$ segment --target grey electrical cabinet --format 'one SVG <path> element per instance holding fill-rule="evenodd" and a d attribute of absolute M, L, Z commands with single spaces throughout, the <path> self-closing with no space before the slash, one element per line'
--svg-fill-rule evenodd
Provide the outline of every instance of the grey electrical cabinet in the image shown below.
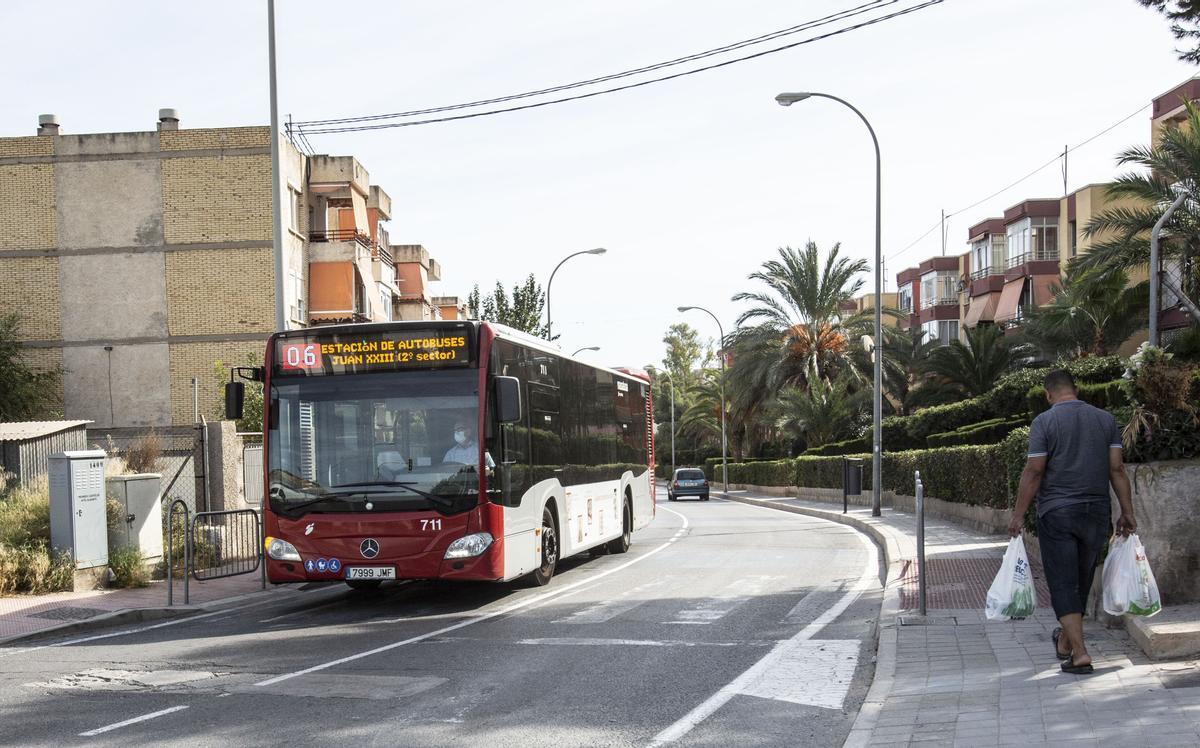
<path fill-rule="evenodd" d="M 157 474 L 134 474 L 107 478 L 108 494 L 122 505 L 122 521 L 118 522 L 116 528 L 109 528 L 110 535 L 108 539 L 110 551 L 123 546 L 136 546 L 146 561 L 155 562 L 163 556 L 163 527 L 160 492 L 161 476 Z"/>
<path fill-rule="evenodd" d="M 76 570 L 106 566 L 108 562 L 108 544 L 104 468 L 105 452 L 97 450 L 79 450 L 50 455 L 49 462 L 51 544 L 56 550 L 69 553 Z"/>

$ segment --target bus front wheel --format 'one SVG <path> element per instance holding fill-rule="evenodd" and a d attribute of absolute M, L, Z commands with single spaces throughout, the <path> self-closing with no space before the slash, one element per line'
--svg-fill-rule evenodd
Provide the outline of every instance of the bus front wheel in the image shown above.
<path fill-rule="evenodd" d="M 548 584 L 555 571 L 559 552 L 559 545 L 554 515 L 548 504 L 543 510 L 543 517 L 541 531 L 541 565 L 526 577 L 526 585 L 532 587 L 544 586 Z"/>

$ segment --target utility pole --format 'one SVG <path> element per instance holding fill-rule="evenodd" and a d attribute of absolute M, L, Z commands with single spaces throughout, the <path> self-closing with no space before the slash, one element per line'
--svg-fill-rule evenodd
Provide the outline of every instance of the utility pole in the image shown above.
<path fill-rule="evenodd" d="M 1069 147 L 1065 145 L 1064 148 L 1062 168 L 1063 180 L 1063 191 L 1064 197 L 1069 194 L 1068 185 L 1068 161 Z"/>
<path fill-rule="evenodd" d="M 946 241 L 945 218 L 945 211 L 943 208 L 941 211 L 941 255 L 945 257 L 946 251 Z"/>
<path fill-rule="evenodd" d="M 275 327 L 278 332 L 286 329 L 284 286 L 283 234 L 282 217 L 282 183 L 280 149 L 280 138 L 277 93 L 275 28 L 275 15 L 274 0 L 268 0 L 269 97 L 270 101 L 270 145 L 272 177 L 273 248 L 275 284 Z"/>

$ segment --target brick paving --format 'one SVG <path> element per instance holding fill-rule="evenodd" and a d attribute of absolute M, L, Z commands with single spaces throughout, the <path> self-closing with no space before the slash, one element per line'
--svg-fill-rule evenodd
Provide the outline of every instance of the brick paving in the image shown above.
<path fill-rule="evenodd" d="M 1001 564 L 1001 558 L 958 557 L 926 558 L 926 595 L 927 609 L 980 609 L 984 607 L 987 592 Z M 902 562 L 901 576 L 900 605 L 902 609 L 909 610 L 919 609 L 919 585 L 916 560 L 906 560 Z M 1034 578 L 1038 608 L 1050 608 L 1049 592 L 1043 576 L 1035 571 Z"/>

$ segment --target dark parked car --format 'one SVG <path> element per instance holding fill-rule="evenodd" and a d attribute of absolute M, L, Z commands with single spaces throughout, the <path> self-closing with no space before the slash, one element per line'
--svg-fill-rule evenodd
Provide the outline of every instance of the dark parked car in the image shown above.
<path fill-rule="evenodd" d="M 709 484 L 702 470 L 694 468 L 680 468 L 675 471 L 673 478 L 668 484 L 668 499 L 673 502 L 680 497 L 693 496 L 697 497 L 704 501 L 709 501 Z"/>

